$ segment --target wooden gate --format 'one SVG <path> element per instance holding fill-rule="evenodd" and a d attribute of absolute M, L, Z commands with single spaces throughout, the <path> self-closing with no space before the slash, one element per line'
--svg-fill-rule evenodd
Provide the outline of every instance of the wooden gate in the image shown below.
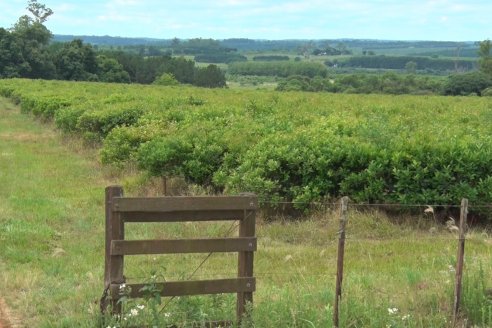
<path fill-rule="evenodd" d="M 237 196 L 162 197 L 142 198 L 123 197 L 123 189 L 119 186 L 106 187 L 106 227 L 104 292 L 101 302 L 101 310 L 105 312 L 110 304 L 114 314 L 121 313 L 120 299 L 120 286 L 125 283 L 124 272 L 124 255 L 232 252 L 238 252 L 238 278 L 226 279 L 164 282 L 156 284 L 161 296 L 166 297 L 227 293 L 237 293 L 237 319 L 239 323 L 246 312 L 246 303 L 252 303 L 256 284 L 253 274 L 253 260 L 257 245 L 255 234 L 255 218 L 258 205 L 257 197 L 252 194 Z M 239 237 L 233 238 L 188 239 L 170 240 L 125 240 L 125 222 L 176 222 L 199 221 L 224 221 L 226 220 L 239 220 Z M 141 290 L 144 284 L 125 284 L 131 290 L 129 297 L 138 298 L 143 296 Z"/>

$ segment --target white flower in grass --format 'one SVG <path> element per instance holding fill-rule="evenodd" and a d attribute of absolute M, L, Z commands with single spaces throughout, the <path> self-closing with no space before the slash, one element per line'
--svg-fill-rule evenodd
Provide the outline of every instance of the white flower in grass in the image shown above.
<path fill-rule="evenodd" d="M 429 206 L 427 206 L 427 207 L 424 211 L 424 213 L 434 213 L 434 211 L 433 207 Z"/>
<path fill-rule="evenodd" d="M 126 284 L 125 283 L 121 283 L 123 284 L 120 284 L 119 289 L 121 291 L 125 289 L 126 288 Z"/>
<path fill-rule="evenodd" d="M 402 317 L 402 321 L 405 321 L 409 319 L 410 317 L 410 315 L 408 314 L 403 316 Z"/>
<path fill-rule="evenodd" d="M 137 305 L 136 307 L 141 310 L 142 310 L 146 307 L 143 305 Z"/>
<path fill-rule="evenodd" d="M 133 316 L 137 316 L 138 314 L 138 309 L 131 309 L 130 313 L 132 317 Z"/>
<path fill-rule="evenodd" d="M 163 313 L 164 317 L 168 318 L 172 315 L 169 313 L 164 313 L 164 315 Z"/>
<path fill-rule="evenodd" d="M 398 310 L 397 308 L 388 308 L 388 312 L 390 315 L 395 314 L 399 311 Z"/>

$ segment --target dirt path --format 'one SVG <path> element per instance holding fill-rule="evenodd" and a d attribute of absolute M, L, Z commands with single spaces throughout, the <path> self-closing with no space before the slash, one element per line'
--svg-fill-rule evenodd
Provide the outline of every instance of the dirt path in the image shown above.
<path fill-rule="evenodd" d="M 5 303 L 3 299 L 1 297 L 0 300 L 0 328 L 13 328 L 12 324 L 10 323 L 11 319 L 10 320 L 9 312 Z"/>

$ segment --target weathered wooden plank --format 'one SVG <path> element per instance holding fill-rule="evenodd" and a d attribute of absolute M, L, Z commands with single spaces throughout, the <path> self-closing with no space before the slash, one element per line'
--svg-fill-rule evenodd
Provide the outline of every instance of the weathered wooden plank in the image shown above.
<path fill-rule="evenodd" d="M 160 295 L 164 297 L 184 296 L 195 295 L 215 294 L 243 292 L 254 292 L 256 288 L 256 281 L 254 277 L 250 277 L 248 278 L 220 279 L 214 280 L 184 281 L 156 283 L 156 289 L 160 291 Z M 145 284 L 129 284 L 125 285 L 130 289 L 128 296 L 132 298 L 137 298 L 145 296 L 145 293 L 140 290 L 145 286 Z M 111 284 L 111 291 L 118 294 L 120 285 L 118 284 Z"/>
<path fill-rule="evenodd" d="M 250 251 L 243 251 L 238 253 L 238 277 L 253 277 L 254 252 Z M 250 211 L 245 211 L 244 219 L 240 221 L 239 232 L 239 237 L 254 237 L 255 235 L 256 212 L 252 210 Z M 236 315 L 240 323 L 242 319 L 246 314 L 247 304 L 253 302 L 253 295 L 252 291 L 241 291 L 237 293 Z"/>
<path fill-rule="evenodd" d="M 175 222 L 194 221 L 235 220 L 241 220 L 244 216 L 244 210 L 210 210 L 206 211 L 202 211 L 198 212 L 192 211 L 158 212 L 120 212 L 121 219 L 127 222 Z"/>
<path fill-rule="evenodd" d="M 119 255 L 111 255 L 109 263 L 110 263 L 109 277 L 111 284 L 115 283 L 119 284 L 125 281 L 123 273 L 124 265 L 124 257 Z M 121 219 L 119 213 L 112 212 L 110 218 L 110 223 L 111 225 L 110 230 L 111 240 L 124 240 L 125 233 L 124 230 L 124 223 Z M 113 313 L 121 313 L 121 303 L 118 302 L 119 297 L 118 294 L 111 294 L 112 305 L 112 309 Z M 111 197 L 111 203 L 114 204 L 115 197 Z M 120 189 L 122 194 L 123 190 L 124 189 Z"/>
<path fill-rule="evenodd" d="M 105 189 L 105 269 L 104 280 L 105 288 L 109 287 L 110 283 L 110 274 L 109 270 L 110 266 L 110 254 L 112 233 L 112 204 L 111 204 L 113 197 L 119 197 L 123 196 L 123 191 L 122 187 L 118 186 L 110 186 Z"/>
<path fill-rule="evenodd" d="M 236 210 L 255 210 L 258 206 L 257 198 L 253 196 L 212 196 L 184 197 L 162 197 L 140 198 L 115 198 L 113 205 L 113 211 L 124 212 L 163 212 L 186 211 Z"/>
<path fill-rule="evenodd" d="M 105 190 L 105 258 L 104 281 L 104 291 L 100 303 L 101 312 L 106 312 L 107 308 L 109 304 L 108 292 L 111 282 L 111 242 L 113 235 L 112 236 L 113 227 L 112 229 L 113 221 L 113 213 L 111 209 L 112 207 L 112 201 L 114 197 L 123 197 L 123 190 L 121 186 L 108 186 Z M 113 308 L 116 306 L 116 310 L 118 310 L 117 305 L 115 305 L 113 300 Z"/>
<path fill-rule="evenodd" d="M 257 247 L 257 240 L 254 236 L 247 238 L 221 238 L 199 239 L 162 240 L 113 240 L 111 246 L 111 255 L 127 255 L 150 254 L 167 254 L 190 253 L 228 252 L 249 251 L 256 251 Z"/>

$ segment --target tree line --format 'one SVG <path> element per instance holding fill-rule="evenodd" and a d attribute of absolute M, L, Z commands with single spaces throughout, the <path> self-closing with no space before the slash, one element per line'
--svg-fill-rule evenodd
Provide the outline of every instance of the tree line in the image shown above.
<path fill-rule="evenodd" d="M 303 61 L 305 62 L 277 61 L 256 61 L 254 62 L 235 62 L 230 64 L 228 72 L 231 74 L 244 75 L 271 76 L 287 77 L 293 75 L 299 75 L 311 77 L 319 76 L 326 77 L 329 70 L 323 65 L 320 63 Z"/>
<path fill-rule="evenodd" d="M 466 73 L 458 73 L 450 75 L 446 78 L 439 77 L 419 76 L 415 74 L 416 68 L 426 62 L 434 62 L 443 65 L 444 61 L 431 59 L 419 60 L 419 57 L 389 57 L 385 56 L 355 57 L 349 59 L 353 64 L 366 58 L 372 63 L 386 66 L 383 68 L 405 68 L 409 74 L 386 73 L 381 75 L 367 74 L 355 74 L 339 75 L 335 77 L 323 76 L 307 76 L 303 74 L 292 75 L 280 82 L 277 87 L 277 91 L 300 91 L 346 93 L 359 93 L 412 94 L 437 94 L 459 96 L 473 95 L 492 96 L 492 43 L 489 39 L 477 43 L 479 50 L 478 70 Z M 395 60 L 387 60 L 391 58 Z"/>
<path fill-rule="evenodd" d="M 52 10 L 34 0 L 29 0 L 27 9 L 33 16 L 22 15 L 11 29 L 0 28 L 0 78 L 16 78 L 49 79 L 131 83 L 152 83 L 163 74 L 172 75 L 177 82 L 209 87 L 225 87 L 225 75 L 215 64 L 203 68 L 195 67 L 194 61 L 181 58 L 174 58 L 169 55 L 151 56 L 145 56 L 138 54 L 128 54 L 116 51 L 97 51 L 91 44 L 84 44 L 82 40 L 76 39 L 69 42 L 52 42 L 52 34 L 43 23 L 53 14 Z"/>
<path fill-rule="evenodd" d="M 412 74 L 398 74 L 391 72 L 378 75 L 374 74 L 350 74 L 324 78 L 317 76 L 313 78 L 300 75 L 294 75 L 280 81 L 276 89 L 278 91 L 300 91 L 321 92 L 344 93 L 373 94 L 404 94 L 427 95 L 431 94 L 438 95 L 465 96 L 471 95 L 484 96 L 492 96 L 492 77 L 479 71 L 469 73 L 463 74 L 454 74 L 447 77 L 438 77 L 424 76 Z"/>
<path fill-rule="evenodd" d="M 339 66 L 350 67 L 356 67 L 376 69 L 405 69 L 407 64 L 413 61 L 418 69 L 425 69 L 439 71 L 452 71 L 456 70 L 463 71 L 468 71 L 473 70 L 476 66 L 476 62 L 468 60 L 437 59 L 428 57 L 404 56 L 390 56 L 381 55 L 377 56 L 354 56 L 349 58 L 345 61 L 339 63 Z"/>

